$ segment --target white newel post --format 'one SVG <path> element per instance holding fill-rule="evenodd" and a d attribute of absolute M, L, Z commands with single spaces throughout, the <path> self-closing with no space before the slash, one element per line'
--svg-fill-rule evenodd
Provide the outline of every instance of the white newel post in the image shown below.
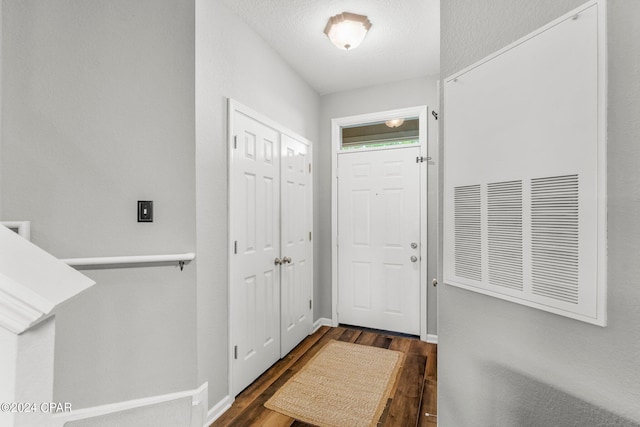
<path fill-rule="evenodd" d="M 55 341 L 55 312 L 59 306 L 93 285 L 93 281 L 70 267 L 5 227 L 0 225 L 0 406 L 0 427 L 49 426 L 54 412 L 65 408 L 53 405 L 65 402 L 53 402 L 54 345 Z"/>

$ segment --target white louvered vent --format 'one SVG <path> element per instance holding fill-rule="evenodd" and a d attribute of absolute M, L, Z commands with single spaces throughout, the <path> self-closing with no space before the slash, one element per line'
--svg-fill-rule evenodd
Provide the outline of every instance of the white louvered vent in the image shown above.
<path fill-rule="evenodd" d="M 481 228 L 481 189 L 479 185 L 455 187 L 454 192 L 455 237 L 455 272 L 457 276 L 472 280 L 482 281 L 482 267 Z"/>
<path fill-rule="evenodd" d="M 506 182 L 492 183 L 487 185 L 488 225 L 488 252 L 489 284 L 519 290 L 523 290 L 523 214 L 522 191 L 522 180 Z"/>
<path fill-rule="evenodd" d="M 577 304 L 579 295 L 579 283 L 578 279 L 579 263 L 579 186 L 578 174 L 556 177 L 532 179 L 531 185 L 532 257 L 532 290 L 534 294 L 570 303 Z"/>
<path fill-rule="evenodd" d="M 478 62 L 444 79 L 443 228 L 443 282 L 449 285 L 601 326 L 606 326 L 607 296 L 607 82 L 606 0 L 590 0 L 583 5 Z M 535 112 L 553 109 L 553 116 L 539 117 Z"/>

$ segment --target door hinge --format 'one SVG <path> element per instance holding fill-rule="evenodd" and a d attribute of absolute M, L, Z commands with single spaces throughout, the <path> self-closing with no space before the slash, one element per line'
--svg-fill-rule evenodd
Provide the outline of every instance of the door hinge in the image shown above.
<path fill-rule="evenodd" d="M 309 300 L 309 309 L 312 309 L 312 300 Z"/>
<path fill-rule="evenodd" d="M 234 347 L 234 359 L 238 359 L 238 347 L 236 344 Z"/>
<path fill-rule="evenodd" d="M 426 157 L 420 156 L 418 157 L 416 157 L 416 163 L 420 163 L 424 162 L 429 161 L 433 158 L 429 157 Z"/>
<path fill-rule="evenodd" d="M 238 242 L 236 241 L 234 241 L 234 254 L 237 254 L 238 252 Z"/>
<path fill-rule="evenodd" d="M 236 149 L 237 147 L 237 135 L 234 135 L 234 137 L 233 148 Z"/>
<path fill-rule="evenodd" d="M 309 241 L 313 240 L 312 239 L 312 233 L 313 232 L 309 231 Z"/>

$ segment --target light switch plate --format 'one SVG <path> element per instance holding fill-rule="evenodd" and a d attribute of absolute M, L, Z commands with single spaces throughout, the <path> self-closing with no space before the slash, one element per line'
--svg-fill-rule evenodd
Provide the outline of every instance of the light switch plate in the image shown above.
<path fill-rule="evenodd" d="M 138 222 L 153 222 L 153 201 L 138 201 Z"/>

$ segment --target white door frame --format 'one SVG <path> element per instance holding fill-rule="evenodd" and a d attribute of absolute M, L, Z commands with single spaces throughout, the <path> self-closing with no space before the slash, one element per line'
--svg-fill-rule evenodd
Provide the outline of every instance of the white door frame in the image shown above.
<path fill-rule="evenodd" d="M 231 98 L 227 98 L 227 146 L 228 156 L 227 160 L 228 164 L 227 173 L 227 227 L 228 233 L 227 266 L 228 270 L 227 283 L 227 317 L 228 347 L 227 356 L 228 354 L 228 395 L 233 403 L 235 399 L 233 392 L 233 341 L 230 309 L 231 307 L 231 264 L 234 251 L 234 242 L 233 237 L 230 232 L 231 228 L 231 201 L 230 186 L 233 162 L 234 144 L 234 112 L 238 111 L 271 128 L 282 134 L 287 135 L 300 142 L 307 145 L 310 156 L 312 155 L 312 142 L 262 114 L 250 108 Z M 310 268 L 313 272 L 313 245 L 311 245 Z M 313 292 L 314 284 L 312 280 L 310 293 L 310 297 L 313 302 Z M 313 195 L 313 179 L 311 179 L 309 191 Z M 310 215 L 311 224 L 313 224 L 313 209 L 311 209 Z M 313 321 L 309 331 L 311 334 L 313 327 Z M 312 157 L 309 160 L 313 161 Z"/>
<path fill-rule="evenodd" d="M 419 137 L 420 155 L 424 157 L 428 156 L 427 115 L 427 105 L 419 106 L 332 119 L 332 154 L 331 158 L 332 172 L 332 193 L 331 197 L 332 209 L 332 234 L 331 238 L 332 256 L 332 326 L 338 326 L 338 248 L 337 174 L 338 154 L 340 152 L 341 128 L 345 126 L 350 126 L 375 122 L 379 122 L 396 118 L 419 117 Z M 420 227 L 421 249 L 420 254 L 421 258 L 420 269 L 420 339 L 427 342 L 427 260 L 427 162 L 420 163 Z M 390 147 L 363 149 L 363 151 L 396 149 L 400 147 Z M 355 150 L 349 152 L 354 153 Z"/>

